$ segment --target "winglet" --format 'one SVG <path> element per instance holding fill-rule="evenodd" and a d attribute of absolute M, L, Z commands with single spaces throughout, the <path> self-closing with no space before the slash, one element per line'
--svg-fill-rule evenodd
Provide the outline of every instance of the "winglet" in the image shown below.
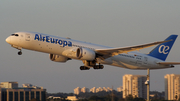
<path fill-rule="evenodd" d="M 161 60 L 165 61 L 174 43 L 178 35 L 170 35 L 165 41 L 171 40 L 168 42 L 166 42 L 159 45 L 150 52 L 149 55 L 150 56 L 157 58 Z"/>

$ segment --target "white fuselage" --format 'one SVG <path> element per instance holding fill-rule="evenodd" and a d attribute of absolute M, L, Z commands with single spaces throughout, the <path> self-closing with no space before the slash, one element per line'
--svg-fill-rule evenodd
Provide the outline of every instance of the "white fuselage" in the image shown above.
<path fill-rule="evenodd" d="M 28 32 L 18 32 L 18 35 L 20 36 L 10 36 L 5 40 L 14 47 L 18 49 L 24 48 L 25 49 L 37 51 L 51 54 L 62 55 L 62 52 L 65 50 L 75 47 L 81 47 L 91 49 L 91 50 L 100 49 L 113 48 L 111 47 L 110 47 L 88 43 L 70 39 L 69 38 L 65 38 L 38 33 L 37 34 L 33 32 L 34 33 Z M 111 65 L 124 68 L 133 69 L 158 69 L 169 68 L 172 66 L 168 65 L 161 65 L 156 63 L 163 61 L 145 54 L 140 53 L 136 52 L 130 52 L 126 54 L 123 54 L 125 53 L 103 59 L 101 58 L 97 58 L 98 63 L 103 64 Z"/>

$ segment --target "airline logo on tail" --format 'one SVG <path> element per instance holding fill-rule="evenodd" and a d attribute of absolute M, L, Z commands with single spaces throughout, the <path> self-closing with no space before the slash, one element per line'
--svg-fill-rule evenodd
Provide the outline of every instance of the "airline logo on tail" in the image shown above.
<path fill-rule="evenodd" d="M 169 41 L 164 43 L 163 43 L 159 45 L 152 50 L 149 55 L 151 56 L 159 59 L 165 61 L 168 55 L 169 54 L 172 47 L 178 35 L 171 35 L 164 41 Z"/>
<path fill-rule="evenodd" d="M 168 54 L 169 52 L 170 47 L 169 46 L 161 45 L 159 48 L 159 53 Z"/>

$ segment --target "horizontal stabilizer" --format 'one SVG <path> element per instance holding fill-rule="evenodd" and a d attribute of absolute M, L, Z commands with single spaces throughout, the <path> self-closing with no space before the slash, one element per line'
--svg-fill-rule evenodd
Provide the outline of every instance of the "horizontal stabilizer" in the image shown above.
<path fill-rule="evenodd" d="M 160 62 L 157 64 L 166 65 L 180 65 L 180 62 Z"/>

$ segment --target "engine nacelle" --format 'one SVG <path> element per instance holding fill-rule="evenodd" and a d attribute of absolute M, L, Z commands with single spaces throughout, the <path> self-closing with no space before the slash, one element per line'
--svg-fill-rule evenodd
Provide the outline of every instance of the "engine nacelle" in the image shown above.
<path fill-rule="evenodd" d="M 50 54 L 49 56 L 51 61 L 58 62 L 65 62 L 70 59 L 67 57 L 62 56 L 58 55 Z"/>
<path fill-rule="evenodd" d="M 75 48 L 71 48 L 66 50 L 63 52 L 62 53 L 63 56 L 71 58 L 84 60 L 93 61 L 94 60 L 96 56 L 94 51 L 90 49 L 86 48 L 82 48 L 76 47 Z"/>
<path fill-rule="evenodd" d="M 87 48 L 83 48 L 81 49 L 82 53 L 81 51 L 82 55 L 80 59 L 82 60 L 86 60 L 91 61 L 95 60 L 96 56 L 96 53 L 92 50 Z"/>

